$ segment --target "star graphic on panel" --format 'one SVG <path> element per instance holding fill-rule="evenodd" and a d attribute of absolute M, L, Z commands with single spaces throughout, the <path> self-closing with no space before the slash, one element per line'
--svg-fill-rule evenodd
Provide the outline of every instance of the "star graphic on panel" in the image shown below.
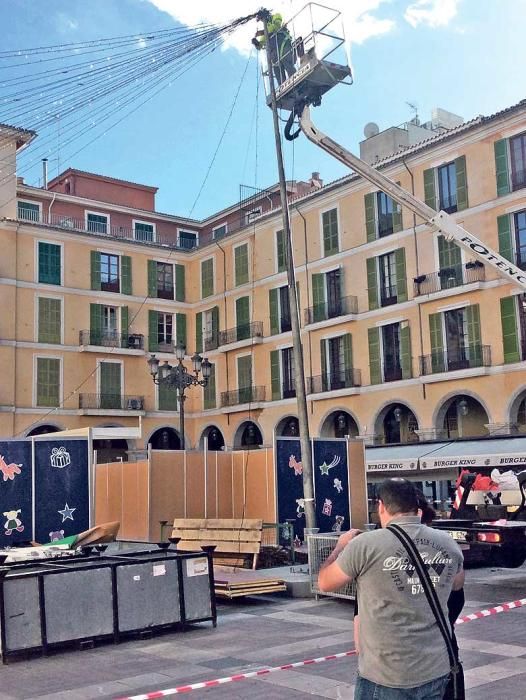
<path fill-rule="evenodd" d="M 319 468 L 321 472 L 321 475 L 327 475 L 329 474 L 330 466 L 325 463 L 327 462 L 325 462 L 321 465 L 319 465 Z"/>
<path fill-rule="evenodd" d="M 69 507 L 67 503 L 66 503 L 63 510 L 58 510 L 58 513 L 62 515 L 62 522 L 66 522 L 64 521 L 68 519 L 74 520 L 73 516 L 73 512 L 77 509 Z"/>

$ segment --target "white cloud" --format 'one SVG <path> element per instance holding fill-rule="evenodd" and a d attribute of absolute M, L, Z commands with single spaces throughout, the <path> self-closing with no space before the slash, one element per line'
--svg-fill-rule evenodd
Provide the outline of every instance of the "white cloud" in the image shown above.
<path fill-rule="evenodd" d="M 433 28 L 445 26 L 457 15 L 460 0 L 416 0 L 412 4 L 407 7 L 404 16 L 406 21 L 415 28 L 421 25 L 427 25 Z"/>
<path fill-rule="evenodd" d="M 147 0 L 160 10 L 165 12 L 179 22 L 188 26 L 195 26 L 202 22 L 210 22 L 216 24 L 226 23 L 257 10 L 261 5 L 256 2 L 249 6 L 245 0 L 226 0 L 222 3 L 215 0 L 199 0 L 199 2 L 174 2 L 174 0 Z M 395 26 L 393 19 L 382 19 L 372 14 L 382 6 L 389 6 L 392 0 L 331 0 L 330 6 L 342 12 L 343 23 L 346 39 L 352 43 L 362 43 L 372 37 L 390 32 Z M 256 23 L 255 21 L 237 29 L 225 46 L 236 48 L 240 52 L 246 55 L 252 50 L 250 41 L 255 32 Z M 272 12 L 280 12 L 286 21 L 297 13 L 306 5 L 306 0 L 273 0 L 271 6 Z M 338 30 L 342 27 L 341 21 Z"/>
<path fill-rule="evenodd" d="M 58 24 L 58 28 L 60 32 L 65 33 L 77 30 L 79 26 L 78 21 L 71 17 L 59 12 L 57 15 Z"/>

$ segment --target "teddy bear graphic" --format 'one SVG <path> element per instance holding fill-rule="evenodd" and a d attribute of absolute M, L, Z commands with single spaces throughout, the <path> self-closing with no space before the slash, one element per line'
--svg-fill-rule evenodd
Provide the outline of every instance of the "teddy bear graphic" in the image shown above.
<path fill-rule="evenodd" d="M 22 512 L 19 508 L 18 510 L 14 510 L 3 512 L 3 514 L 6 518 L 6 522 L 4 525 L 6 535 L 11 535 L 14 530 L 20 532 L 24 532 L 24 526 L 18 516 Z"/>

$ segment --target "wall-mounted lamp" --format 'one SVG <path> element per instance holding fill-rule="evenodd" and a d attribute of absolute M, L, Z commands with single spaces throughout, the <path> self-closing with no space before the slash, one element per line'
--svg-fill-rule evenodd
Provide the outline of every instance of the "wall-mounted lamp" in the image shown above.
<path fill-rule="evenodd" d="M 399 406 L 394 409 L 394 417 L 396 421 L 396 422 L 400 423 L 401 422 L 402 414 L 402 410 Z"/>
<path fill-rule="evenodd" d="M 460 415 L 465 416 L 468 414 L 469 410 L 468 403 L 465 399 L 461 399 L 458 403 L 458 410 L 460 414 Z"/>

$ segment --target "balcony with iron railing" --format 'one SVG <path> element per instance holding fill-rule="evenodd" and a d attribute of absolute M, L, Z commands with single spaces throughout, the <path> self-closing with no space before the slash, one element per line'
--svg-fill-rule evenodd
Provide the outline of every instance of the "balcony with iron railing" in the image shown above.
<path fill-rule="evenodd" d="M 219 345 L 219 333 L 218 332 L 203 336 L 203 351 L 208 352 L 217 349 Z"/>
<path fill-rule="evenodd" d="M 358 301 L 356 296 L 341 297 L 332 301 L 319 304 L 313 306 L 305 309 L 305 324 L 307 325 L 351 314 L 356 314 L 358 311 Z"/>
<path fill-rule="evenodd" d="M 116 348 L 134 350 L 144 350 L 144 337 L 142 334 L 130 333 L 120 333 L 116 331 L 101 331 L 81 330 L 79 333 L 79 344 L 82 346 L 90 346 Z"/>
<path fill-rule="evenodd" d="M 482 262 L 478 261 L 472 261 L 462 265 L 442 269 L 432 273 L 420 275 L 414 279 L 414 296 L 421 296 L 485 280 L 485 268 Z"/>
<path fill-rule="evenodd" d="M 248 323 L 239 325 L 233 328 L 218 332 L 218 345 L 222 346 L 248 341 L 250 345 L 254 342 L 262 342 L 263 336 L 263 323 L 259 321 L 255 321 Z"/>
<path fill-rule="evenodd" d="M 482 367 L 487 367 L 491 366 L 491 348 L 489 345 L 473 344 L 469 344 L 464 347 L 456 350 L 446 350 L 438 351 L 428 355 L 420 356 L 420 376 Z"/>
<path fill-rule="evenodd" d="M 361 386 L 361 370 L 352 368 L 345 370 L 309 377 L 307 385 L 307 393 L 313 394 Z"/>
<path fill-rule="evenodd" d="M 98 412 L 103 411 L 140 412 L 144 412 L 144 396 L 134 395 L 125 395 L 114 393 L 100 393 L 96 394 L 86 393 L 81 393 L 79 396 L 79 408 L 85 412 L 94 411 Z"/>
<path fill-rule="evenodd" d="M 253 386 L 249 387 L 244 387 L 234 390 L 220 393 L 220 404 L 222 408 L 243 405 L 249 403 L 258 403 L 265 400 L 265 386 Z"/>

